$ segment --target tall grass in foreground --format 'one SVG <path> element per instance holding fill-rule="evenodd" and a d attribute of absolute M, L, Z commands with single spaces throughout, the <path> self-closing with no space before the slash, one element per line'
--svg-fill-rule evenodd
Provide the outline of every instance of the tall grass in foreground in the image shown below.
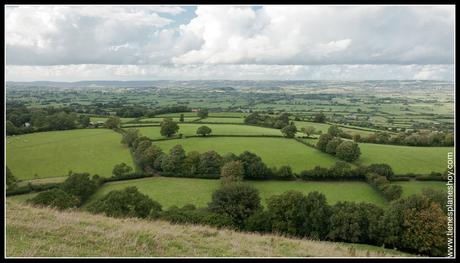
<path fill-rule="evenodd" d="M 118 219 L 76 211 L 60 212 L 52 209 L 31 207 L 14 200 L 7 200 L 6 255 L 10 257 L 22 257 L 43 256 L 47 257 L 68 256 L 102 256 L 123 257 L 134 256 L 153 257 L 157 256 L 168 257 L 201 257 L 205 256 L 220 257 L 224 256 L 263 257 L 333 257 L 368 256 L 375 257 L 398 256 L 410 256 L 400 252 L 366 245 L 348 244 L 306 240 L 294 239 L 273 235 L 263 235 L 247 233 L 240 233 L 228 230 L 220 230 L 210 227 L 190 225 L 175 225 L 162 221 L 151 221 L 131 218 L 127 219 Z"/>

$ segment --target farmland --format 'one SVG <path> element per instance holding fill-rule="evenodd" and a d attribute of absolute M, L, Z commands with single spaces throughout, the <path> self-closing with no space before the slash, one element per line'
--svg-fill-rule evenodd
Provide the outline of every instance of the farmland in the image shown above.
<path fill-rule="evenodd" d="M 190 203 L 203 208 L 211 200 L 212 192 L 218 188 L 220 184 L 219 180 L 205 179 L 179 178 L 172 178 L 158 177 L 116 182 L 106 184 L 94 195 L 88 203 L 96 200 L 111 190 L 119 190 L 129 186 L 136 186 L 141 191 L 160 203 L 165 208 L 175 205 L 180 207 Z M 249 183 L 255 186 L 260 192 L 262 204 L 266 205 L 266 199 L 273 195 L 280 194 L 289 190 L 296 190 L 305 193 L 316 191 L 323 193 L 331 204 L 342 201 L 370 202 L 382 206 L 387 205 L 386 201 L 376 192 L 364 182 L 307 182 L 259 181 L 250 181 Z"/>
<path fill-rule="evenodd" d="M 197 136 L 196 132 L 199 127 L 205 125 L 212 129 L 212 135 L 259 135 L 282 136 L 281 132 L 277 129 L 266 128 L 254 126 L 239 125 L 223 124 L 215 125 L 217 124 L 187 124 L 179 123 L 179 129 L 178 133 L 180 133 L 186 136 Z M 160 127 L 144 127 L 139 129 L 141 134 L 153 139 L 164 138 L 160 133 Z"/>
<path fill-rule="evenodd" d="M 182 145 L 185 151 L 194 151 L 203 152 L 213 150 L 221 154 L 231 153 L 239 154 L 247 150 L 259 155 L 268 166 L 275 166 L 290 165 L 295 172 L 299 172 L 306 169 L 310 169 L 318 165 L 324 167 L 329 167 L 335 163 L 336 159 L 327 154 L 302 144 L 293 140 L 282 138 L 269 138 L 215 137 L 209 137 L 207 138 L 192 138 L 160 141 L 154 143 L 166 151 L 178 144 Z"/>
<path fill-rule="evenodd" d="M 418 147 L 404 146 L 388 145 L 374 144 L 360 143 L 361 153 L 360 162 L 366 165 L 374 163 L 386 163 L 390 165 L 396 174 L 412 173 L 427 174 L 431 172 L 431 171 L 442 172 L 446 169 L 447 153 L 454 151 L 453 147 Z"/>
<path fill-rule="evenodd" d="M 70 171 L 95 173 L 105 177 L 111 176 L 111 172 L 114 165 L 123 162 L 132 165 L 132 159 L 128 149 L 124 146 L 120 144 L 121 136 L 113 131 L 106 129 L 81 129 L 83 130 L 60 131 L 44 132 L 25 135 L 8 137 L 6 149 L 8 153 L 7 156 L 7 165 L 19 179 L 26 180 L 51 177 L 61 177 Z"/>

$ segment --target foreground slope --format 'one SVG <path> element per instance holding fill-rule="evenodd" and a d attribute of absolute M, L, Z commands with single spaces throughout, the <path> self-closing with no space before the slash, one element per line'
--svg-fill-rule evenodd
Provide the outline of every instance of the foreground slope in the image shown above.
<path fill-rule="evenodd" d="M 407 256 L 399 252 L 365 245 L 357 245 L 293 239 L 272 235 L 264 235 L 234 232 L 229 230 L 219 230 L 204 226 L 182 225 L 175 225 L 162 221 L 152 221 L 136 219 L 119 219 L 73 211 L 62 212 L 45 208 L 34 208 L 8 198 L 6 216 L 6 253 L 7 257 L 56 256 L 164 256 L 263 256 L 298 256 L 302 257 L 309 256 L 323 257 L 366 256 L 380 257 L 385 256 Z"/>

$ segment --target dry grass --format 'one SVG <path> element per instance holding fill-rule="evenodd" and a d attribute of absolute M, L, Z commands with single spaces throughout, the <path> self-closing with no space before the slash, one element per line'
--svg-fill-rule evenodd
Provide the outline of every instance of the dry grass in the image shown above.
<path fill-rule="evenodd" d="M 7 199 L 6 256 L 11 257 L 78 257 L 82 256 L 91 257 L 230 257 L 234 256 L 245 257 L 306 257 L 310 256 L 321 257 L 334 257 L 367 256 L 377 257 L 392 256 L 408 256 L 396 251 L 361 245 L 356 245 L 295 239 L 272 235 L 264 235 L 234 232 L 229 230 L 220 230 L 210 227 L 191 225 L 175 225 L 162 221 L 151 221 L 131 218 L 127 219 L 118 219 L 76 211 L 60 212 L 52 209 L 31 207 L 14 200 Z"/>

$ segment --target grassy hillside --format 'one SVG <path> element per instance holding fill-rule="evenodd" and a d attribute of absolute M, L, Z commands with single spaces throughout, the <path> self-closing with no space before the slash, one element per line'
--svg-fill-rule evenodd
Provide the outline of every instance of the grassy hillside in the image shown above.
<path fill-rule="evenodd" d="M 148 178 L 107 183 L 92 196 L 89 202 L 92 202 L 112 190 L 118 190 L 130 186 L 135 186 L 141 191 L 160 203 L 165 208 L 175 205 L 180 207 L 186 204 L 191 203 L 199 207 L 207 206 L 207 203 L 211 201 L 212 194 L 220 185 L 220 180 L 203 179 L 154 177 L 156 178 Z M 372 188 L 367 184 L 363 182 L 309 182 L 287 181 L 247 181 L 258 189 L 264 206 L 268 197 L 290 190 L 296 190 L 305 193 L 313 191 L 318 191 L 324 193 L 329 203 L 333 204 L 339 201 L 347 201 L 368 202 L 383 206 L 387 205 L 387 202 Z"/>
<path fill-rule="evenodd" d="M 329 167 L 335 163 L 336 159 L 330 155 L 310 147 L 308 147 L 292 139 L 278 138 L 262 138 L 220 137 L 194 138 L 162 141 L 155 142 L 155 144 L 167 151 L 177 144 L 181 144 L 187 152 L 194 150 L 202 152 L 213 150 L 221 154 L 225 154 L 231 152 L 238 154 L 248 150 L 260 156 L 268 166 L 275 166 L 290 165 L 295 172 L 299 172 L 306 169 L 310 169 L 318 165 L 324 167 Z"/>
<path fill-rule="evenodd" d="M 7 164 L 13 173 L 17 178 L 25 180 L 38 178 L 61 177 L 66 174 L 71 170 L 75 172 L 86 172 L 95 173 L 106 177 L 110 176 L 114 165 L 123 162 L 132 165 L 132 159 L 128 149 L 120 143 L 121 135 L 109 129 L 76 129 L 78 130 L 43 132 L 17 136 L 8 136 L 6 149 L 7 155 Z M 33 176 L 37 173 L 37 177 Z"/>
<path fill-rule="evenodd" d="M 6 257 L 71 257 L 75 256 L 92 257 L 96 256 L 103 257 L 203 257 L 229 257 L 233 256 L 254 257 L 338 257 L 361 256 L 383 257 L 388 256 L 411 256 L 397 251 L 364 245 L 313 241 L 287 238 L 273 235 L 264 235 L 245 233 L 240 233 L 228 230 L 220 230 L 204 226 L 184 225 L 175 225 L 162 221 L 152 221 L 136 219 L 117 219 L 75 211 L 60 212 L 51 209 L 30 207 L 8 198 L 6 216 Z"/>

